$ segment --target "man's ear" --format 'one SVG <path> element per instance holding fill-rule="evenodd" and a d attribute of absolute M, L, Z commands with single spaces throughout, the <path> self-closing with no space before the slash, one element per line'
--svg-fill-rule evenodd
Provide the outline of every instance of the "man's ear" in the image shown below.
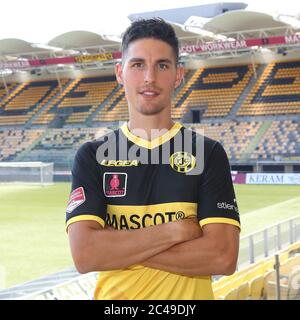
<path fill-rule="evenodd" d="M 115 66 L 115 71 L 117 82 L 122 85 L 123 85 L 122 69 L 122 65 L 121 63 L 117 63 Z"/>
<path fill-rule="evenodd" d="M 184 67 L 182 65 L 178 65 L 176 72 L 176 75 L 175 88 L 179 87 L 182 81 L 183 81 L 184 75 Z"/>

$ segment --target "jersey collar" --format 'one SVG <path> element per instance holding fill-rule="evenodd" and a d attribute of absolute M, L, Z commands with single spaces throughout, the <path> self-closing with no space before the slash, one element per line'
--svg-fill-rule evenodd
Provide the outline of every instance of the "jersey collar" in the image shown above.
<path fill-rule="evenodd" d="M 176 135 L 182 127 L 182 126 L 179 122 L 175 122 L 171 129 L 161 136 L 158 137 L 150 141 L 144 139 L 140 137 L 136 136 L 129 131 L 127 123 L 124 123 L 121 127 L 121 129 L 123 133 L 127 138 L 129 140 L 135 144 L 142 147 L 149 149 L 153 149 L 159 146 L 168 141 Z"/>

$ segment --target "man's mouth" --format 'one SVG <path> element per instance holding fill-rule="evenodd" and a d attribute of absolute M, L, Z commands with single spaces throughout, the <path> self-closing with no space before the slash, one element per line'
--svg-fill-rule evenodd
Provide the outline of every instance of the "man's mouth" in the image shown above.
<path fill-rule="evenodd" d="M 140 91 L 140 94 L 146 97 L 155 97 L 159 95 L 159 92 L 155 90 L 142 90 L 144 91 Z"/>

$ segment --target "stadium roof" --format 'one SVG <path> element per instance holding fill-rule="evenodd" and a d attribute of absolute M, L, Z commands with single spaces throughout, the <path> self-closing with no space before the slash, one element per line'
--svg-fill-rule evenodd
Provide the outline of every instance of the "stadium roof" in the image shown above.
<path fill-rule="evenodd" d="M 29 52 L 33 53 L 38 52 L 44 51 L 45 52 L 50 52 L 51 50 L 44 49 L 38 48 L 33 47 L 30 43 L 24 40 L 18 39 L 2 39 L 4 40 L 0 40 L 0 55 L 4 55 L 2 56 L 17 54 Z"/>
<path fill-rule="evenodd" d="M 291 27 L 289 24 L 276 20 L 271 15 L 264 13 L 250 11 L 240 10 L 235 11 L 230 11 L 215 17 L 203 25 L 204 29 L 215 33 L 226 34 L 232 35 L 239 32 L 246 32 L 245 35 L 247 37 L 253 37 L 258 35 L 253 32 L 247 32 L 250 30 L 266 30 L 269 35 L 282 35 L 282 28 Z"/>
<path fill-rule="evenodd" d="M 64 49 L 91 48 L 96 46 L 105 48 L 108 51 L 113 51 L 118 50 L 120 45 L 120 41 L 114 41 L 109 39 L 102 35 L 93 32 L 87 31 L 73 31 L 64 33 L 56 37 L 48 42 L 49 46 L 58 47 Z"/>
<path fill-rule="evenodd" d="M 33 57 L 37 55 L 44 55 L 54 52 L 58 53 L 61 51 L 66 54 L 71 54 L 83 52 L 84 53 L 98 53 L 102 51 L 111 52 L 119 50 L 120 45 L 120 41 L 115 37 L 116 40 L 111 40 L 102 35 L 87 31 L 71 31 L 59 35 L 45 44 L 35 44 L 19 39 L 6 39 L 0 40 L 0 56 L 15 55 L 23 57 L 30 55 Z"/>
<path fill-rule="evenodd" d="M 181 46 L 186 45 L 192 45 L 196 43 L 197 39 L 201 37 L 204 41 L 212 41 L 213 37 L 210 35 L 201 35 L 197 29 L 190 29 L 190 30 L 183 25 L 176 23 L 168 21 L 172 26 L 173 27 L 178 38 Z"/>
<path fill-rule="evenodd" d="M 221 3 L 183 8 L 173 9 L 130 15 L 131 19 L 135 19 L 138 17 L 148 17 L 160 15 L 172 24 L 178 37 L 181 46 L 206 42 L 210 42 L 216 40 L 223 40 L 222 36 L 226 39 L 234 39 L 259 37 L 281 35 L 285 35 L 290 31 L 295 32 L 300 30 L 300 22 L 297 18 L 300 14 L 296 12 L 294 16 L 287 22 L 283 20 L 284 15 L 273 16 L 266 13 L 243 10 L 247 5 L 241 2 L 239 3 Z M 36 59 L 48 57 L 59 57 L 76 55 L 81 54 L 91 54 L 120 51 L 120 38 L 116 36 L 112 38 L 96 32 L 93 30 L 74 30 L 59 34 L 46 43 L 31 43 L 21 39 L 4 39 L 0 40 L 0 60 L 10 60 L 22 58 L 31 59 Z M 299 25 L 294 27 L 291 21 Z"/>
<path fill-rule="evenodd" d="M 176 8 L 164 10 L 159 10 L 147 12 L 137 13 L 132 14 L 127 17 L 132 21 L 136 20 L 140 18 L 146 18 L 144 19 L 155 17 L 160 17 L 168 21 L 172 21 L 180 24 L 184 24 L 187 19 L 191 16 L 197 16 L 207 18 L 212 18 L 223 13 L 227 11 L 245 9 L 248 4 L 240 2 L 239 3 L 231 2 L 219 2 L 221 3 L 206 4 L 204 5 L 192 6 L 181 8 Z"/>

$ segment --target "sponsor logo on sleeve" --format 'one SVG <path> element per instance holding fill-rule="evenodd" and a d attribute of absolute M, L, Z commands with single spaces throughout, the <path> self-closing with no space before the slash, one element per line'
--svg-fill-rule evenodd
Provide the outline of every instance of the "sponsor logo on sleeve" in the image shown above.
<path fill-rule="evenodd" d="M 79 187 L 71 192 L 69 200 L 67 207 L 67 213 L 70 213 L 76 208 L 83 203 L 84 203 L 86 199 L 83 187 Z"/>
<path fill-rule="evenodd" d="M 127 173 L 113 172 L 106 172 L 105 174 L 104 172 L 103 187 L 104 193 L 106 197 L 122 197 L 126 195 L 127 181 Z"/>
<path fill-rule="evenodd" d="M 217 205 L 218 209 L 233 210 L 238 214 L 239 214 L 239 211 L 237 206 L 236 199 L 232 200 L 234 201 L 234 205 L 232 204 L 230 204 L 226 202 L 218 202 Z"/>

